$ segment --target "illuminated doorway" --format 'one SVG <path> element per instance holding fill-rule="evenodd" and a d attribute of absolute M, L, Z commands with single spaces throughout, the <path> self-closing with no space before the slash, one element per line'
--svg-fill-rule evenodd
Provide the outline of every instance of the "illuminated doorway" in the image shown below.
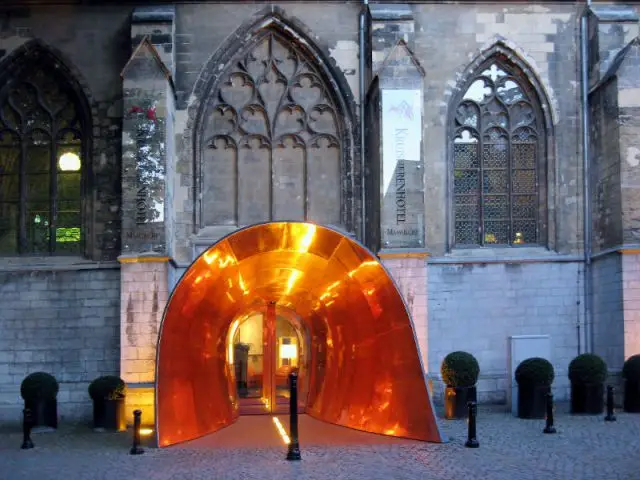
<path fill-rule="evenodd" d="M 304 412 L 308 360 L 306 335 L 302 322 L 292 311 L 270 304 L 264 308 L 253 311 L 249 314 L 239 317 L 232 322 L 227 339 L 227 360 L 234 378 L 240 414 L 288 413 L 290 399 L 288 379 L 290 373 L 294 370 L 298 372 L 299 397 L 298 408 L 299 412 Z"/>

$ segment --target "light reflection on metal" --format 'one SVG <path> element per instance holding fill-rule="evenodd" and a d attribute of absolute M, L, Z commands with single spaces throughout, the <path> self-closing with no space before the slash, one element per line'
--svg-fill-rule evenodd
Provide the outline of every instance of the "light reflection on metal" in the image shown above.
<path fill-rule="evenodd" d="M 442 439 L 431 407 L 412 325 L 401 296 L 387 272 L 369 251 L 349 238 L 329 228 L 303 223 L 278 222 L 258 225 L 239 230 L 212 246 L 191 265 L 175 289 L 165 311 L 158 348 L 156 403 L 158 445 L 164 446 L 192 439 L 217 430 L 232 423 L 238 417 L 238 402 L 233 375 L 233 367 L 228 361 L 234 354 L 227 349 L 230 328 L 237 328 L 236 320 L 261 306 L 276 304 L 292 308 L 305 323 L 311 337 L 308 393 L 304 403 L 308 414 L 322 420 L 361 430 L 436 442 Z"/>

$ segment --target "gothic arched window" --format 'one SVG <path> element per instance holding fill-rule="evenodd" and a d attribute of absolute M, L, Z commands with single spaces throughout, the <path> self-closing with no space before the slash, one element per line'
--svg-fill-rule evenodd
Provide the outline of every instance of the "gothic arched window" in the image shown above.
<path fill-rule="evenodd" d="M 272 220 L 307 220 L 336 225 L 341 224 L 341 209 L 344 205 L 343 148 L 344 117 L 334 100 L 332 86 L 314 59 L 303 50 L 298 42 L 292 41 L 275 31 L 265 30 L 249 42 L 243 51 L 236 55 L 223 72 L 205 107 L 201 130 L 201 225 L 245 225 Z"/>
<path fill-rule="evenodd" d="M 544 131 L 542 112 L 535 92 L 525 76 L 497 55 L 481 66 L 466 85 L 454 111 L 452 140 L 454 242 L 455 246 L 497 246 L 535 244 L 541 242 L 540 222 L 545 210 L 544 196 L 538 187 L 544 181 Z"/>
<path fill-rule="evenodd" d="M 14 70 L 9 80 L 0 90 L 0 255 L 17 255 L 81 254 L 82 231 L 82 181 L 84 164 L 83 133 L 85 129 L 78 98 L 64 76 L 48 62 L 41 64 L 28 57 Z"/>

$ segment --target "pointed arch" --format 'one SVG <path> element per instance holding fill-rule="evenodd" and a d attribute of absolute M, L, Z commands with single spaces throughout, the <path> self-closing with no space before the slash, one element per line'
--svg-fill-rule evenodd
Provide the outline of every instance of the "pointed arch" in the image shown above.
<path fill-rule="evenodd" d="M 91 151 L 92 115 L 85 81 L 79 80 L 78 73 L 63 60 L 62 54 L 37 38 L 22 45 L 5 58 L 0 66 L 0 142 L 2 149 L 0 160 L 0 205 L 0 253 L 4 255 L 85 255 L 90 246 L 85 238 L 87 213 L 89 209 L 86 184 L 89 177 Z"/>
<path fill-rule="evenodd" d="M 194 88 L 187 131 L 192 131 L 195 211 L 195 229 L 218 225 L 239 226 L 270 220 L 308 220 L 335 225 L 350 231 L 357 229 L 358 196 L 356 190 L 360 173 L 357 163 L 355 141 L 357 137 L 353 97 L 342 72 L 333 67 L 326 48 L 318 45 L 316 36 L 297 20 L 288 19 L 281 8 L 269 7 L 242 26 L 222 44 L 204 67 Z M 267 188 L 257 182 L 260 177 L 273 176 L 274 182 Z M 251 56 L 266 62 L 262 72 Z M 242 99 L 241 87 L 247 87 L 249 97 Z M 273 94 L 271 105 L 263 97 Z M 251 198 L 242 196 L 249 191 Z M 219 162 L 213 166 L 217 154 Z M 333 218 L 326 212 L 335 212 Z"/>
<path fill-rule="evenodd" d="M 553 186 L 555 163 L 551 104 L 541 83 L 529 64 L 503 42 L 499 41 L 475 58 L 460 77 L 449 105 L 447 126 L 449 207 L 448 212 L 448 240 L 450 248 L 482 246 L 554 246 L 551 240 L 554 229 L 552 215 Z"/>

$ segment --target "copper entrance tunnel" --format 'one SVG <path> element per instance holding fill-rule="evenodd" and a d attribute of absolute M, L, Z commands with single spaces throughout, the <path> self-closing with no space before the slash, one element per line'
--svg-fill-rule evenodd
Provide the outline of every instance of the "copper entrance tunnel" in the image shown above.
<path fill-rule="evenodd" d="M 238 400 L 231 366 L 227 363 L 226 344 L 229 327 L 235 318 L 270 303 L 293 310 L 305 323 L 311 337 L 310 380 L 306 402 L 306 413 L 320 420 L 364 431 L 435 442 L 442 441 L 427 389 L 412 322 L 402 298 L 389 274 L 372 253 L 355 241 L 333 229 L 309 223 L 276 222 L 257 225 L 239 230 L 217 242 L 194 261 L 176 287 L 165 310 L 158 346 L 156 379 L 156 426 L 158 445 L 162 447 L 189 440 L 214 432 L 234 422 L 238 416 Z"/>

